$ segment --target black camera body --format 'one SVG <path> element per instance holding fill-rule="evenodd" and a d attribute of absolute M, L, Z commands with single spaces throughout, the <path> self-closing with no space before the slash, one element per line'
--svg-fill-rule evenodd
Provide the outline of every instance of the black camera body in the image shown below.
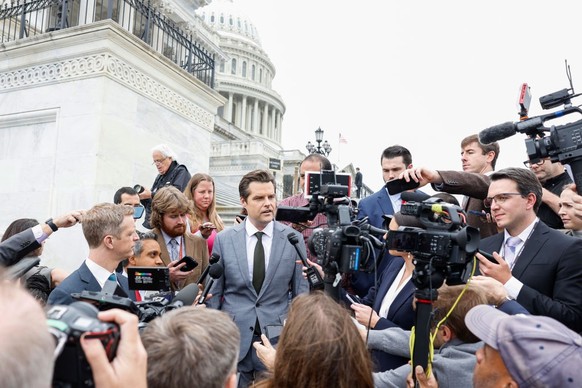
<path fill-rule="evenodd" d="M 439 272 L 449 285 L 463 283 L 465 269 L 478 249 L 480 240 L 479 229 L 467 225 L 464 220 L 465 212 L 458 206 L 446 203 L 438 198 L 430 198 L 422 202 L 408 202 L 401 207 L 401 214 L 415 216 L 425 228 L 399 226 L 398 231 L 390 231 L 387 241 L 388 249 L 410 252 L 415 256 L 416 278 L 412 279 L 419 288 L 424 287 L 426 280 L 419 269 L 429 263 L 432 271 Z"/>
<path fill-rule="evenodd" d="M 82 302 L 75 302 L 70 305 L 59 305 L 51 306 L 47 312 L 47 324 L 51 333 L 55 338 L 58 345 L 54 354 L 58 354 L 55 364 L 53 379 L 53 387 L 89 387 L 94 386 L 92 372 L 80 343 L 81 337 L 85 334 L 85 338 L 98 339 L 102 342 L 110 362 L 115 357 L 120 337 L 120 331 L 118 325 L 114 323 L 100 321 L 97 317 L 98 309 L 88 303 Z"/>

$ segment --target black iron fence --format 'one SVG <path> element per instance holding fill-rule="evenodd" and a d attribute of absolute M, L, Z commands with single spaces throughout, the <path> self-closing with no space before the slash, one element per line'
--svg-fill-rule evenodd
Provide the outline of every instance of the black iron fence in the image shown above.
<path fill-rule="evenodd" d="M 87 24 L 107 19 L 114 20 L 126 30 L 138 37 L 157 51 L 202 81 L 210 87 L 214 88 L 214 76 L 215 64 L 214 57 L 205 50 L 171 20 L 155 9 L 149 2 L 145 3 L 140 0 L 42 0 L 22 1 L 18 0 L 10 5 L 6 4 L 0 8 L 0 43 L 2 43 L 76 26 Z"/>

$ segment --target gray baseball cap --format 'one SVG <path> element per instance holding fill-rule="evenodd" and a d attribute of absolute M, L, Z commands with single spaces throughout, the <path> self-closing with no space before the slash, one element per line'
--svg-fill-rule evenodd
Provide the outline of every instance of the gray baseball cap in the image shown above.
<path fill-rule="evenodd" d="M 465 322 L 470 331 L 487 344 L 499 352 L 509 372 L 520 387 L 582 387 L 582 337 L 554 319 L 545 316 L 525 315 L 509 315 L 488 305 L 480 305 L 472 308 L 465 317 Z"/>

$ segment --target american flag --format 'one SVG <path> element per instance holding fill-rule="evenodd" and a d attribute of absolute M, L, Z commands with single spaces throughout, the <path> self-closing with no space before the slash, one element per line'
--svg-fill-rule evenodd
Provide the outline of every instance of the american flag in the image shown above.
<path fill-rule="evenodd" d="M 347 144 L 348 142 L 346 138 L 340 133 L 339 136 L 339 143 L 342 144 Z"/>

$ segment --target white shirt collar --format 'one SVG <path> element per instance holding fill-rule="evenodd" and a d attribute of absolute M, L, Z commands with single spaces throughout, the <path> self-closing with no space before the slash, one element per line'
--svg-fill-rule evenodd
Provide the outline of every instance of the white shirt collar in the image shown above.
<path fill-rule="evenodd" d="M 109 277 L 112 273 L 95 262 L 89 258 L 87 258 L 85 262 L 87 266 L 102 288 Z"/>
<path fill-rule="evenodd" d="M 252 236 L 257 232 L 259 231 L 248 219 L 246 220 L 245 221 L 245 229 L 248 236 Z M 274 225 L 274 221 L 271 221 L 261 232 L 265 233 L 268 237 L 272 237 L 273 235 Z"/>

